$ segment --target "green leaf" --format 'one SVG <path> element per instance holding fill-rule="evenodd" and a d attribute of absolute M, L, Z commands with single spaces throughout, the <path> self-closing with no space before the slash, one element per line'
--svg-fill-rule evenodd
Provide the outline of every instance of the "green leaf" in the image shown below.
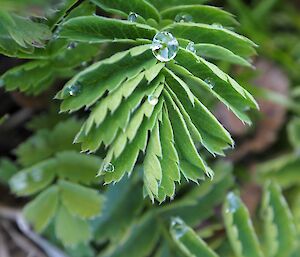
<path fill-rule="evenodd" d="M 242 202 L 239 197 L 232 192 L 231 191 L 228 195 L 223 207 L 223 215 L 227 234 L 229 238 L 230 243 L 237 257 L 252 257 L 256 256 L 259 257 L 263 257 L 263 254 L 260 248 L 259 243 L 252 224 L 249 213 L 246 207 Z"/>
<path fill-rule="evenodd" d="M 144 161 L 144 179 L 143 177 L 145 187 L 149 196 L 152 201 L 154 201 L 154 197 L 158 196 L 159 185 L 157 184 L 161 181 L 162 177 L 162 170 L 159 159 L 160 158 L 162 157 L 162 152 L 160 140 L 159 127 L 158 122 L 157 122 L 151 134 L 146 153 Z"/>
<path fill-rule="evenodd" d="M 61 191 L 61 199 L 63 204 L 68 210 L 72 215 L 77 216 L 83 219 L 88 219 L 93 218 L 101 214 L 102 207 L 103 201 L 103 197 L 95 190 L 73 183 L 65 181 L 59 181 L 59 188 Z"/>
<path fill-rule="evenodd" d="M 231 51 L 223 47 L 213 44 L 196 44 L 195 47 L 196 50 L 198 55 L 204 57 L 204 58 L 208 58 L 225 61 L 231 63 L 243 66 L 251 67 L 251 64 L 246 60 L 238 55 L 235 54 Z"/>
<path fill-rule="evenodd" d="M 229 79 L 229 76 L 224 73 L 215 66 L 213 66 L 201 58 L 187 51 L 180 49 L 177 55 L 176 59 L 181 66 L 186 68 L 192 75 L 183 74 L 186 78 L 191 79 L 208 92 L 209 92 L 226 105 L 238 118 L 247 123 L 251 125 L 251 121 L 246 112 L 247 108 L 259 108 L 256 102 L 250 94 L 244 89 L 231 79 Z M 176 66 L 172 66 L 172 70 L 176 72 L 182 72 L 181 68 Z M 207 80 L 211 81 L 212 85 L 207 85 Z"/>
<path fill-rule="evenodd" d="M 172 238 L 176 245 L 182 252 L 185 256 L 190 257 L 188 256 L 203 257 L 218 257 L 218 255 L 212 250 L 210 248 L 198 235 L 179 218 L 173 218 L 171 223 L 170 232 L 171 232 Z"/>
<path fill-rule="evenodd" d="M 17 173 L 18 169 L 18 167 L 9 159 L 5 158 L 1 158 L 0 161 L 0 183 L 7 184 L 11 178 L 13 176 Z"/>
<path fill-rule="evenodd" d="M 211 6 L 205 5 L 178 5 L 180 6 L 175 6 L 167 9 L 161 12 L 163 20 L 164 19 L 176 20 L 175 19 L 175 17 L 179 14 L 186 14 L 191 15 L 192 19 L 192 22 L 199 23 L 211 24 L 216 23 L 222 24 L 224 26 L 229 26 L 236 25 L 237 23 L 231 14 L 219 8 Z M 184 4 L 186 3 L 182 1 Z"/>
<path fill-rule="evenodd" d="M 100 255 L 102 257 L 128 257 L 126 256 L 135 257 L 145 257 L 150 255 L 153 249 L 159 238 L 159 226 L 151 212 L 143 216 L 131 229 L 126 237 L 116 245 L 112 245 L 107 251 Z"/>
<path fill-rule="evenodd" d="M 95 63 L 85 70 L 81 72 L 65 85 L 64 89 L 59 92 L 56 97 L 59 99 L 65 99 L 61 105 L 61 111 L 75 111 L 85 106 L 89 107 L 95 103 L 106 91 L 110 92 L 119 88 L 126 79 L 135 77 L 136 76 L 145 69 L 149 68 L 156 63 L 156 61 L 149 49 L 149 45 L 131 48 L 130 50 L 118 53 L 107 59 Z M 81 91 L 79 95 L 75 96 L 70 96 L 69 91 L 69 87 L 77 84 L 81 86 Z M 114 76 L 111 76 L 111 71 L 115 70 Z"/>
<path fill-rule="evenodd" d="M 184 166 L 180 165 L 182 171 L 186 178 L 195 181 L 200 178 L 202 178 L 201 173 L 206 171 L 206 166 L 204 162 L 198 153 L 190 133 L 185 122 L 183 117 L 178 108 L 171 98 L 169 94 L 165 91 L 164 93 L 166 97 L 168 105 L 169 116 L 171 121 L 174 133 L 175 145 L 179 153 L 179 159 L 181 159 L 187 163 L 193 165 L 193 174 L 190 174 Z M 181 164 L 181 160 L 180 163 Z"/>
<path fill-rule="evenodd" d="M 18 147 L 15 151 L 18 158 L 18 162 L 24 166 L 27 167 L 41 161 L 53 156 L 58 152 L 68 150 L 79 150 L 80 147 L 72 144 L 74 138 L 76 134 L 80 127 L 80 122 L 72 118 L 65 121 L 59 123 L 52 129 L 44 129 L 40 130 L 31 137 L 26 141 L 20 145 Z"/>
<path fill-rule="evenodd" d="M 102 161 L 99 157 L 90 155 L 82 154 L 76 152 L 72 152 L 68 151 L 69 152 L 61 152 L 56 155 L 56 172 L 58 177 L 62 179 L 66 179 L 76 183 L 81 183 L 87 185 L 93 184 L 97 182 L 95 176 L 98 170 L 102 163 Z"/>
<path fill-rule="evenodd" d="M 155 6 L 158 10 L 163 10 L 167 8 L 173 7 L 181 5 L 191 5 L 202 4 L 208 1 L 206 0 L 185 0 L 184 2 L 181 0 L 171 0 L 167 1 L 157 0 L 146 0 Z"/>
<path fill-rule="evenodd" d="M 109 239 L 114 242 L 118 243 L 122 235 L 124 235 L 129 230 L 131 225 L 135 220 L 137 216 L 142 210 L 144 204 L 142 194 L 142 188 L 138 179 L 138 176 L 134 176 L 130 178 L 124 177 L 120 182 L 114 185 L 110 185 L 104 196 L 105 198 L 102 214 L 93 224 L 96 229 L 96 233 L 95 238 L 98 240 L 104 240 Z"/>
<path fill-rule="evenodd" d="M 22 170 L 12 177 L 9 182 L 11 190 L 18 196 L 26 196 L 34 194 L 40 191 L 49 185 L 54 180 L 55 176 L 55 162 L 52 158 L 48 160 L 44 161 L 33 166 L 29 168 Z"/>
<path fill-rule="evenodd" d="M 265 242 L 265 252 L 266 256 L 275 257 L 289 257 L 296 245 L 296 229 L 289 206 L 284 198 L 278 185 L 274 183 L 267 183 L 265 186 L 264 193 L 262 211 L 262 217 L 264 222 Z"/>
<path fill-rule="evenodd" d="M 51 35 L 51 32 L 47 26 L 43 24 L 39 24 L 18 15 L 9 13 L 1 10 L 0 15 L 0 22 L 2 29 L 0 29 L 6 32 L 0 36 L 0 46 L 4 46 L 12 39 L 19 45 L 24 48 L 26 48 L 29 46 L 33 46 L 44 47 L 44 41 L 50 39 Z"/>
<path fill-rule="evenodd" d="M 129 22 L 116 19 L 107 18 L 99 16 L 83 16 L 81 17 L 73 18 L 64 23 L 60 36 L 69 40 L 74 40 L 84 42 L 97 43 L 112 42 L 116 42 L 133 43 L 139 39 L 152 39 L 156 33 L 156 30 L 148 25 Z"/>
<path fill-rule="evenodd" d="M 158 21 L 160 19 L 160 15 L 156 9 L 150 4 L 147 1 L 143 0 L 133 0 L 129 1 L 117 0 L 112 1 L 108 0 L 92 0 L 92 2 L 108 12 L 119 15 L 124 18 L 127 18 L 130 13 L 132 12 L 136 13 L 141 16 L 145 19 L 149 19 L 152 18 Z"/>
<path fill-rule="evenodd" d="M 288 128 L 288 132 L 289 140 L 292 145 L 295 149 L 300 149 L 300 118 L 295 118 L 289 123 Z"/>
<path fill-rule="evenodd" d="M 57 186 L 51 186 L 46 190 L 36 197 L 35 199 L 25 206 L 24 210 L 23 210 L 25 218 L 31 223 L 36 231 L 40 233 L 46 228 L 54 217 L 56 213 L 56 211 L 58 207 L 59 195 L 59 191 Z"/>
<path fill-rule="evenodd" d="M 80 243 L 85 243 L 90 240 L 92 235 L 91 233 L 91 229 L 88 223 L 85 221 L 72 215 L 64 206 L 61 206 L 56 217 L 55 224 L 55 230 L 57 238 L 66 246 L 70 247 L 74 247 Z"/>
<path fill-rule="evenodd" d="M 248 57 L 256 53 L 253 47 L 257 46 L 248 39 L 231 31 L 226 29 L 204 24 L 188 23 L 177 23 L 169 26 L 164 29 L 168 30 L 175 36 L 179 38 L 188 39 L 192 41 L 196 44 L 200 43 L 213 44 L 218 45 L 227 49 L 234 53 L 243 57 Z"/>
<path fill-rule="evenodd" d="M 160 136 L 162 151 L 162 157 L 160 161 L 162 172 L 162 177 L 160 185 L 158 189 L 158 198 L 160 202 L 164 201 L 167 196 L 171 198 L 175 195 L 175 181 L 179 182 L 180 180 L 179 158 L 174 144 L 174 136 L 171 124 L 166 110 L 164 107 L 162 114 L 162 120 L 160 124 L 160 132 L 161 138 Z"/>
<path fill-rule="evenodd" d="M 18 89 L 22 92 L 29 91 L 34 92 L 35 94 L 39 93 L 41 89 L 47 88 L 53 80 L 52 78 L 53 74 L 53 70 L 47 61 L 35 61 L 33 62 L 29 62 L 25 64 L 18 66 L 15 68 L 11 69 L 1 76 L 4 82 L 6 90 L 11 91 Z"/>

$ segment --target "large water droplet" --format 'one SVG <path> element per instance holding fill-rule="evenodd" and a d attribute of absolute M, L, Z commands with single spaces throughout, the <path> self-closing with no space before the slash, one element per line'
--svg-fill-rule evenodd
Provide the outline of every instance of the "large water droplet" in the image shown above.
<path fill-rule="evenodd" d="M 72 42 L 68 44 L 67 49 L 70 50 L 75 49 L 77 47 L 78 43 L 76 42 Z"/>
<path fill-rule="evenodd" d="M 128 16 L 128 21 L 132 22 L 136 22 L 138 17 L 138 14 L 134 13 L 135 12 L 130 12 L 130 14 Z"/>
<path fill-rule="evenodd" d="M 190 14 L 186 13 L 180 13 L 178 14 L 177 14 L 175 18 L 175 22 L 180 23 L 188 22 L 192 22 L 193 21 L 193 17 Z"/>
<path fill-rule="evenodd" d="M 179 47 L 178 41 L 177 40 L 171 33 L 167 32 L 158 32 L 153 39 L 152 46 L 151 46 L 153 54 L 158 60 L 162 62 L 166 62 L 171 60 L 174 59 L 177 54 Z"/>
<path fill-rule="evenodd" d="M 195 54 L 196 54 L 196 51 L 194 42 L 189 42 L 189 43 L 186 48 L 186 50 L 187 50 Z"/>
<path fill-rule="evenodd" d="M 233 213 L 237 211 L 240 207 L 240 201 L 238 197 L 232 192 L 230 192 L 227 196 L 228 206 L 226 212 L 229 213 Z"/>
<path fill-rule="evenodd" d="M 158 102 L 159 101 L 158 97 L 157 97 L 153 95 L 149 95 L 148 97 L 148 101 L 151 105 L 155 106 Z"/>
<path fill-rule="evenodd" d="M 81 84 L 79 84 L 78 82 L 74 84 L 67 87 L 67 91 L 70 96 L 77 96 L 81 91 Z"/>
<path fill-rule="evenodd" d="M 179 218 L 172 218 L 171 223 L 171 228 L 173 232 L 174 230 L 174 234 L 176 238 L 177 239 L 181 238 L 187 231 L 188 230 L 186 224 Z"/>
<path fill-rule="evenodd" d="M 114 172 L 114 167 L 112 163 L 105 163 L 103 167 L 103 172 L 110 172 L 108 173 Z"/>
<path fill-rule="evenodd" d="M 206 78 L 204 82 L 212 89 L 215 85 L 214 81 L 210 78 Z"/>

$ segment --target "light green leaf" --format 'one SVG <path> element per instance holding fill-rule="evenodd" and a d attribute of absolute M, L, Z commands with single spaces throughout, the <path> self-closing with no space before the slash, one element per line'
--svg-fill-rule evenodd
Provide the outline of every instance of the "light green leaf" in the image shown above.
<path fill-rule="evenodd" d="M 231 14 L 219 8 L 212 6 L 204 5 L 200 5 L 196 4 L 198 5 L 182 5 L 176 6 L 166 9 L 165 10 L 161 12 L 163 20 L 164 19 L 176 20 L 175 19 L 175 17 L 179 14 L 186 14 L 191 15 L 192 19 L 192 22 L 199 23 L 211 24 L 216 23 L 222 24 L 224 26 L 229 26 L 236 25 L 237 23 Z M 186 4 L 183 0 L 180 4 Z"/>
<path fill-rule="evenodd" d="M 300 118 L 295 118 L 289 123 L 288 128 L 288 132 L 289 140 L 292 145 L 295 149 L 300 149 Z"/>
<path fill-rule="evenodd" d="M 274 183 L 267 183 L 265 186 L 264 193 L 262 211 L 262 217 L 264 221 L 265 243 L 265 250 L 266 256 L 275 257 L 289 257 L 296 245 L 296 229 L 289 206 L 284 198 L 278 185 Z"/>
<path fill-rule="evenodd" d="M 196 257 L 218 257 L 218 255 L 212 250 L 210 248 L 198 235 L 179 218 L 173 218 L 171 224 L 170 230 L 172 238 L 176 245 L 182 252 L 184 256 L 191 257 L 191 256 Z"/>
<path fill-rule="evenodd" d="M 238 55 L 235 54 L 231 51 L 223 47 L 213 44 L 196 44 L 195 47 L 196 50 L 198 55 L 205 58 L 209 58 L 224 61 L 243 66 L 251 67 L 251 64 L 246 60 Z"/>
<path fill-rule="evenodd" d="M 95 190 L 73 183 L 61 180 L 59 183 L 59 188 L 61 191 L 61 199 L 63 204 L 68 210 L 72 215 L 77 216 L 83 219 L 88 219 L 93 218 L 99 215 L 102 209 L 103 197 Z"/>
<path fill-rule="evenodd" d="M 35 165 L 31 167 L 20 171 L 15 175 L 11 178 L 9 183 L 11 189 L 16 195 L 21 196 L 28 196 L 36 193 L 40 191 L 49 185 L 54 180 L 55 176 L 55 162 L 52 158 L 48 160 L 44 161 Z"/>
<path fill-rule="evenodd" d="M 116 42 L 133 43 L 140 39 L 152 39 L 156 33 L 156 30 L 148 25 L 129 22 L 116 19 L 107 18 L 99 16 L 83 16 L 81 17 L 73 18 L 64 23 L 60 36 L 69 40 L 74 40 L 84 42 L 97 43 L 112 42 Z"/>
<path fill-rule="evenodd" d="M 156 9 L 150 4 L 147 1 L 143 0 L 132 0 L 128 1 L 120 0 L 116 0 L 112 1 L 108 0 L 92 0 L 92 2 L 105 10 L 105 11 L 120 15 L 124 18 L 128 18 L 126 17 L 132 12 L 136 13 L 141 16 L 145 19 L 149 19 L 152 18 L 156 20 L 160 20 L 160 15 Z"/>
<path fill-rule="evenodd" d="M 90 240 L 92 235 L 91 233 L 91 229 L 88 223 L 85 221 L 72 215 L 64 206 L 61 206 L 56 217 L 55 224 L 55 230 L 57 238 L 66 246 L 71 247 L 73 247 L 81 243 L 85 243 Z"/>
<path fill-rule="evenodd" d="M 230 243 L 237 257 L 263 257 L 263 254 L 260 248 L 258 239 L 255 233 L 254 228 L 251 221 L 249 213 L 246 207 L 242 202 L 239 197 L 232 192 L 231 191 L 228 195 L 223 207 L 223 215 L 227 234 L 229 238 Z"/>
<path fill-rule="evenodd" d="M 155 6 L 158 10 L 163 10 L 167 8 L 174 7 L 181 5 L 191 5 L 202 4 L 208 1 L 206 0 L 185 0 L 184 2 L 181 0 L 171 0 L 167 1 L 157 0 L 146 0 Z"/>
<path fill-rule="evenodd" d="M 218 45 L 227 49 L 236 54 L 244 57 L 248 57 L 256 53 L 253 47 L 257 46 L 248 39 L 235 33 L 231 31 L 226 29 L 204 24 L 186 23 L 177 23 L 164 28 L 169 31 L 179 38 L 188 39 L 192 41 L 196 44 L 200 43 L 213 44 Z"/>
<path fill-rule="evenodd" d="M 51 186 L 51 187 L 44 191 L 28 204 L 25 207 L 23 211 L 24 213 L 25 218 L 31 223 L 36 231 L 40 233 L 47 227 L 53 218 L 55 216 L 58 205 L 59 193 L 57 186 Z"/>

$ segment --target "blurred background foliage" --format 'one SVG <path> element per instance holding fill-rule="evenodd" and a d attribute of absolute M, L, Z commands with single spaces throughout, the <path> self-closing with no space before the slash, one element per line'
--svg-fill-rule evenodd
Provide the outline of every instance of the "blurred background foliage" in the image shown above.
<path fill-rule="evenodd" d="M 253 111 L 251 115 L 254 125 L 247 127 L 223 106 L 208 97 L 206 101 L 216 116 L 234 137 L 236 143 L 235 148 L 227 152 L 227 157 L 207 160 L 216 172 L 214 180 L 201 182 L 200 186 L 184 183 L 179 186 L 174 200 L 158 205 L 142 197 L 141 167 L 137 165 L 135 175 L 131 179 L 125 178 L 116 185 L 102 186 L 102 179 L 94 177 L 102 160 L 96 157 L 79 153 L 79 147 L 71 143 L 82 123 L 81 117 L 71 118 L 64 114 L 58 115 L 58 102 L 51 101 L 55 93 L 65 81 L 91 62 L 109 56 L 117 49 L 123 49 L 122 45 L 100 47 L 82 43 L 66 52 L 69 43 L 62 39 L 51 41 L 58 29 L 55 25 L 77 1 L 66 0 L 62 11 L 61 1 L 17 1 L 1 0 L 1 13 L 12 12 L 11 18 L 20 26 L 34 26 L 38 34 L 33 37 L 39 41 L 32 42 L 30 35 L 13 35 L 6 29 L 2 19 L 0 32 L 10 34 L 8 41 L 0 37 L 0 52 L 6 54 L 0 56 L 0 70 L 2 74 L 13 67 L 12 73 L 6 73 L 6 88 L 10 93 L 0 90 L 0 125 L 0 256 L 68 256 L 72 257 L 107 256 L 149 256 L 166 257 L 170 256 L 273 257 L 297 257 L 300 249 L 300 72 L 300 5 L 298 1 L 270 0 L 259 0 L 197 1 L 221 7 L 235 15 L 240 24 L 236 30 L 258 44 L 257 56 L 248 61 L 256 68 L 242 68 L 220 61 L 216 62 L 226 73 L 235 74 L 236 79 L 259 101 L 260 111 Z M 87 2 L 83 8 L 73 10 L 73 17 L 95 13 L 95 9 Z M 31 72 L 32 76 L 23 76 L 23 70 Z M 33 56 L 35 60 L 29 64 L 25 61 Z M 43 43 L 50 38 L 50 43 L 44 48 Z M 29 227 L 22 216 L 34 227 Z M 97 11 L 107 15 L 102 9 Z"/>

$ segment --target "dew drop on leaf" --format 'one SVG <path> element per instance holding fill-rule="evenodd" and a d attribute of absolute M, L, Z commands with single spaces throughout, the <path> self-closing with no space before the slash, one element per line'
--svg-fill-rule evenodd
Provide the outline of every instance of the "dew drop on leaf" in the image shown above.
<path fill-rule="evenodd" d="M 210 78 L 206 78 L 204 82 L 211 88 L 213 88 L 215 85 L 214 81 Z"/>
<path fill-rule="evenodd" d="M 223 28 L 222 24 L 218 23 L 214 23 L 211 25 L 215 28 L 223 29 Z"/>
<path fill-rule="evenodd" d="M 184 222 L 179 218 L 172 218 L 171 224 L 171 228 L 173 232 L 174 231 L 176 239 L 178 239 L 182 237 L 187 232 L 187 228 Z"/>
<path fill-rule="evenodd" d="M 150 104 L 154 106 L 158 103 L 159 100 L 158 97 L 157 97 L 153 95 L 149 95 L 148 98 L 149 105 Z"/>
<path fill-rule="evenodd" d="M 193 17 L 190 14 L 186 13 L 180 13 L 178 14 L 177 14 L 175 18 L 175 22 L 180 23 L 188 22 L 192 22 L 193 21 Z"/>
<path fill-rule="evenodd" d="M 77 47 L 78 43 L 74 42 L 72 42 L 68 44 L 67 49 L 70 50 L 75 49 Z"/>
<path fill-rule="evenodd" d="M 138 17 L 139 16 L 135 13 L 133 12 L 129 12 L 131 13 L 128 15 L 128 21 L 132 22 L 136 22 Z"/>
<path fill-rule="evenodd" d="M 78 82 L 75 84 L 71 85 L 67 87 L 67 91 L 70 96 L 77 96 L 81 91 L 81 84 L 78 83 Z"/>
<path fill-rule="evenodd" d="M 154 55 L 159 61 L 163 62 L 167 62 L 175 58 L 177 54 L 179 47 L 178 41 L 177 40 L 171 33 L 167 32 L 160 32 L 155 35 L 155 36 L 152 43 L 151 48 Z"/>
<path fill-rule="evenodd" d="M 196 51 L 194 42 L 189 42 L 189 43 L 186 48 L 186 50 L 187 50 L 195 54 L 196 54 Z"/>
<path fill-rule="evenodd" d="M 227 213 L 232 213 L 236 212 L 239 208 L 240 206 L 240 202 L 238 197 L 232 192 L 230 192 L 227 196 L 228 206 L 226 210 Z"/>
<path fill-rule="evenodd" d="M 108 173 L 114 172 L 114 167 L 112 163 L 105 163 L 103 167 L 103 172 L 110 172 Z"/>

